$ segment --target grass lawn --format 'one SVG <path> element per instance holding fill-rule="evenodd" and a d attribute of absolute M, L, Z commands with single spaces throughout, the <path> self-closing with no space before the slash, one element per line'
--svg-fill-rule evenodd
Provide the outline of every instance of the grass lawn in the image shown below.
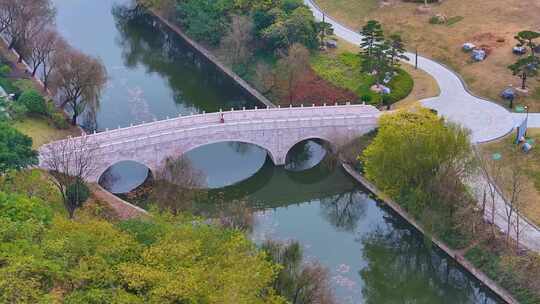
<path fill-rule="evenodd" d="M 77 128 L 72 128 L 65 130 L 60 130 L 49 124 L 47 120 L 37 117 L 27 117 L 22 121 L 14 122 L 13 126 L 21 132 L 29 136 L 33 139 L 33 147 L 36 149 L 45 144 L 52 141 L 62 139 L 68 137 L 69 135 L 74 136 L 80 135 Z"/>
<path fill-rule="evenodd" d="M 375 19 L 381 22 L 388 33 L 401 33 L 411 51 L 417 47 L 420 53 L 449 65 L 460 74 L 475 93 L 503 103 L 499 96 L 500 92 L 510 84 L 518 86 L 521 80 L 513 75 L 506 67 L 517 59 L 511 52 L 511 47 L 515 45 L 514 37 L 517 32 L 528 29 L 539 30 L 540 0 L 511 0 L 505 1 L 483 0 L 456 0 L 444 1 L 440 4 L 430 4 L 430 12 L 418 12 L 419 3 L 407 3 L 395 0 L 387 1 L 388 5 L 379 7 L 376 0 L 314 0 L 331 15 L 354 29 L 359 29 L 370 19 Z M 466 42 L 471 42 L 491 49 L 491 53 L 485 62 L 473 63 L 469 55 L 461 51 L 461 45 Z M 534 111 L 540 111 L 540 78 L 529 80 L 530 96 L 520 98 L 517 103 L 527 104 Z M 429 23 L 429 19 L 437 13 L 444 14 L 456 23 L 441 25 Z"/>
<path fill-rule="evenodd" d="M 523 213 L 532 221 L 536 224 L 540 225 L 540 145 L 540 129 L 529 129 L 527 136 L 535 141 L 535 145 L 531 151 L 527 154 L 520 152 L 522 156 L 521 159 L 525 166 L 529 167 L 526 184 L 522 196 L 524 207 Z M 481 147 L 483 153 L 488 154 L 487 158 L 494 153 L 499 153 L 503 156 L 500 162 L 502 166 L 509 166 L 509 163 L 504 160 L 509 158 L 510 153 L 515 153 L 513 149 L 515 145 L 514 146 L 515 133 L 513 133 L 498 141 L 482 145 Z M 504 187 L 504 185 L 500 185 L 499 186 Z"/>

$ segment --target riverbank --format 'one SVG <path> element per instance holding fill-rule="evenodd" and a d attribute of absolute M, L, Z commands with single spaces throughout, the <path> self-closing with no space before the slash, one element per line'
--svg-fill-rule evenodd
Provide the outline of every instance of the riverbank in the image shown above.
<path fill-rule="evenodd" d="M 177 34 L 195 50 L 200 54 L 204 56 L 207 60 L 211 62 L 221 71 L 228 77 L 232 80 L 241 88 L 249 94 L 263 105 L 267 107 L 276 107 L 272 102 L 234 72 L 219 61 L 213 54 L 200 44 L 196 42 L 185 34 L 179 27 L 171 23 L 156 10 L 148 7 L 148 11 L 152 13 L 157 19 L 168 27 Z"/>
<path fill-rule="evenodd" d="M 350 165 L 343 163 L 343 167 L 348 174 L 379 199 L 386 203 L 388 206 L 426 237 L 428 237 L 436 246 L 442 250 L 457 263 L 460 265 L 501 298 L 501 299 L 510 304 L 519 304 L 519 302 L 515 299 L 504 289 L 497 284 L 465 258 L 463 250 L 458 251 L 450 249 L 449 247 L 432 235 L 427 233 L 418 222 L 408 215 L 398 204 L 378 190 L 375 186 L 368 181 L 351 167 Z"/>

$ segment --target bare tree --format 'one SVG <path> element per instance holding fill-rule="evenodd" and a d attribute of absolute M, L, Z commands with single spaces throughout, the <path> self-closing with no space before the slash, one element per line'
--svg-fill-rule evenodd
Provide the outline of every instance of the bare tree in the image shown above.
<path fill-rule="evenodd" d="M 41 73 L 40 77 L 43 84 L 45 92 L 49 89 L 49 81 L 51 77 L 58 67 L 60 66 L 64 59 L 63 59 L 65 52 L 70 50 L 70 46 L 68 44 L 61 36 L 57 35 L 54 43 L 50 45 L 51 48 L 43 52 L 43 60 L 41 64 Z"/>
<path fill-rule="evenodd" d="M 69 214 L 72 219 L 75 211 L 79 206 L 68 199 L 68 188 L 75 183 L 84 182 L 93 174 L 95 173 L 97 156 L 95 154 L 98 145 L 94 143 L 89 136 L 81 136 L 83 137 L 70 138 L 44 146 L 40 156 L 42 164 L 51 172 L 51 180 L 61 193 L 64 205 Z"/>
<path fill-rule="evenodd" d="M 503 199 L 505 203 L 505 212 L 507 224 L 506 238 L 507 244 L 510 244 L 510 236 L 513 230 L 516 232 L 516 244 L 519 248 L 519 236 L 523 227 L 520 227 L 520 212 L 523 206 L 523 201 L 522 194 L 526 183 L 527 167 L 524 159 L 519 159 L 518 150 L 512 150 L 508 162 L 509 166 L 508 169 L 501 174 L 497 183 L 501 188 Z"/>
<path fill-rule="evenodd" d="M 183 157 L 177 158 L 169 158 L 165 160 L 161 168 L 155 174 L 156 183 L 152 193 L 152 200 L 156 202 L 160 208 L 168 210 L 175 214 L 182 211 L 191 210 L 193 202 L 203 193 L 202 188 L 206 185 L 204 175 L 200 170 L 195 169 L 187 158 Z"/>
<path fill-rule="evenodd" d="M 282 55 L 282 58 L 278 62 L 278 74 L 280 79 L 285 82 L 280 86 L 285 91 L 290 103 L 292 104 L 294 89 L 301 77 L 305 75 L 309 68 L 309 50 L 302 45 L 295 42 L 288 50 L 286 54 Z"/>
<path fill-rule="evenodd" d="M 255 67 L 255 79 L 254 81 L 256 88 L 264 94 L 266 94 L 272 90 L 275 86 L 276 82 L 276 76 L 274 72 L 272 67 L 268 64 L 263 62 L 258 62 Z"/>
<path fill-rule="evenodd" d="M 234 65 L 244 62 L 251 56 L 251 51 L 250 47 L 253 36 L 254 25 L 249 16 L 233 15 L 231 19 L 231 25 L 226 34 L 223 38 L 221 43 L 222 49 L 226 51 L 227 58 L 233 66 Z"/>
<path fill-rule="evenodd" d="M 58 45 L 59 35 L 55 30 L 51 28 L 47 28 L 37 34 L 32 40 L 28 42 L 27 49 L 28 47 L 28 52 L 27 58 L 31 67 L 32 76 L 36 76 L 35 75 L 38 69 L 55 51 Z"/>
<path fill-rule="evenodd" d="M 14 21 L 17 8 L 16 5 L 17 5 L 17 1 L 9 0 L 0 0 L 0 34 L 4 32 L 9 28 L 11 27 Z"/>
<path fill-rule="evenodd" d="M 9 37 L 9 48 L 17 48 L 21 53 L 19 60 L 22 62 L 24 51 L 28 49 L 24 47 L 40 32 L 48 25 L 53 24 L 56 12 L 50 0 L 9 0 L 14 5 L 14 9 L 12 17 L 13 19 L 10 25 L 6 29 L 7 36 Z"/>
<path fill-rule="evenodd" d="M 489 215 L 489 220 L 491 227 L 492 236 L 495 236 L 495 225 L 496 203 L 499 193 L 496 183 L 501 180 L 502 172 L 502 167 L 494 160 L 483 154 L 479 150 L 475 149 L 479 167 L 484 181 L 482 197 L 482 212 Z"/>
<path fill-rule="evenodd" d="M 77 117 L 84 112 L 87 107 L 91 107 L 94 112 L 99 106 L 99 98 L 103 88 L 107 80 L 107 74 L 106 69 L 99 59 L 92 57 L 72 48 L 68 48 L 63 54 L 61 62 L 57 61 L 52 77 L 56 88 L 60 96 L 60 106 L 64 108 L 68 107 L 68 109 L 72 114 L 72 123 L 74 126 L 77 122 Z"/>

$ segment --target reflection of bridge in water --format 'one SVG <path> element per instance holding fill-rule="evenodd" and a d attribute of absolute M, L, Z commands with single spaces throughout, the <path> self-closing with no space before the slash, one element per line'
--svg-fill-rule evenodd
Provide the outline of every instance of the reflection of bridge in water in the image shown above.
<path fill-rule="evenodd" d="M 298 204 L 353 191 L 358 188 L 353 181 L 345 172 L 341 167 L 335 169 L 332 164 L 328 165 L 326 161 L 308 170 L 297 172 L 289 171 L 281 167 L 275 167 L 271 162 L 268 157 L 263 167 L 256 174 L 245 180 L 230 186 L 218 189 L 211 190 L 209 194 L 210 197 L 209 201 L 214 201 L 210 198 L 222 194 L 225 201 L 231 201 L 246 198 L 248 204 L 256 209 L 260 209 L 275 208 L 294 204 Z"/>
<path fill-rule="evenodd" d="M 376 127 L 380 112 L 374 107 L 365 105 L 337 105 L 333 106 L 254 109 L 185 116 L 109 131 L 72 139 L 54 142 L 41 148 L 40 153 L 40 167 L 47 169 L 47 158 L 58 151 L 67 156 L 74 153 L 61 148 L 68 141 L 72 142 L 71 146 L 79 148 L 77 142 L 90 146 L 96 163 L 92 175 L 88 177 L 88 182 L 97 182 L 104 171 L 115 164 L 124 161 L 134 161 L 145 165 L 152 171 L 158 170 L 166 158 L 179 156 L 198 147 L 219 142 L 240 142 L 254 144 L 265 149 L 276 166 L 284 165 L 287 153 L 296 144 L 308 139 L 321 139 L 336 147 L 370 131 Z"/>

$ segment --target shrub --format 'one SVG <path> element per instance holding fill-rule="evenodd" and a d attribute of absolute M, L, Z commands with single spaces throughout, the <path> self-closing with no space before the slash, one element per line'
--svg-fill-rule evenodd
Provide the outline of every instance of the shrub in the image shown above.
<path fill-rule="evenodd" d="M 10 74 L 12 70 L 11 69 L 8 65 L 4 64 L 0 66 L 0 75 L 1 77 L 5 77 L 9 75 Z"/>
<path fill-rule="evenodd" d="M 389 84 L 391 92 L 388 96 L 390 103 L 394 103 L 408 96 L 411 92 L 414 86 L 414 81 L 410 75 L 405 71 L 400 69 L 397 74 Z"/>
<path fill-rule="evenodd" d="M 10 106 L 10 107 L 9 111 L 12 119 L 17 120 L 23 120 L 26 115 L 28 111 L 25 105 L 20 103 L 12 103 Z"/>
<path fill-rule="evenodd" d="M 26 106 L 28 112 L 35 114 L 39 114 L 43 115 L 47 114 L 47 109 L 44 98 L 42 97 L 40 93 L 33 89 L 25 91 L 21 94 L 17 100 L 20 103 Z"/>
<path fill-rule="evenodd" d="M 19 94 L 20 96 L 21 91 L 14 85 L 12 81 L 6 78 L 2 77 L 0 77 L 0 86 L 9 94 L 15 94 L 17 98 Z"/>
<path fill-rule="evenodd" d="M 51 118 L 54 126 L 59 129 L 68 129 L 69 127 L 69 125 L 64 115 L 63 115 L 60 113 L 56 112 L 51 115 Z"/>
<path fill-rule="evenodd" d="M 90 196 L 90 190 L 87 185 L 83 181 L 79 179 L 67 187 L 66 192 L 66 202 L 70 206 L 66 206 L 71 218 L 73 217 L 73 212 L 77 209 L 83 206 L 83 204 L 87 201 Z"/>
<path fill-rule="evenodd" d="M 33 81 L 26 79 L 21 79 L 14 81 L 13 84 L 16 87 L 22 92 L 30 90 L 34 90 L 35 88 Z"/>

